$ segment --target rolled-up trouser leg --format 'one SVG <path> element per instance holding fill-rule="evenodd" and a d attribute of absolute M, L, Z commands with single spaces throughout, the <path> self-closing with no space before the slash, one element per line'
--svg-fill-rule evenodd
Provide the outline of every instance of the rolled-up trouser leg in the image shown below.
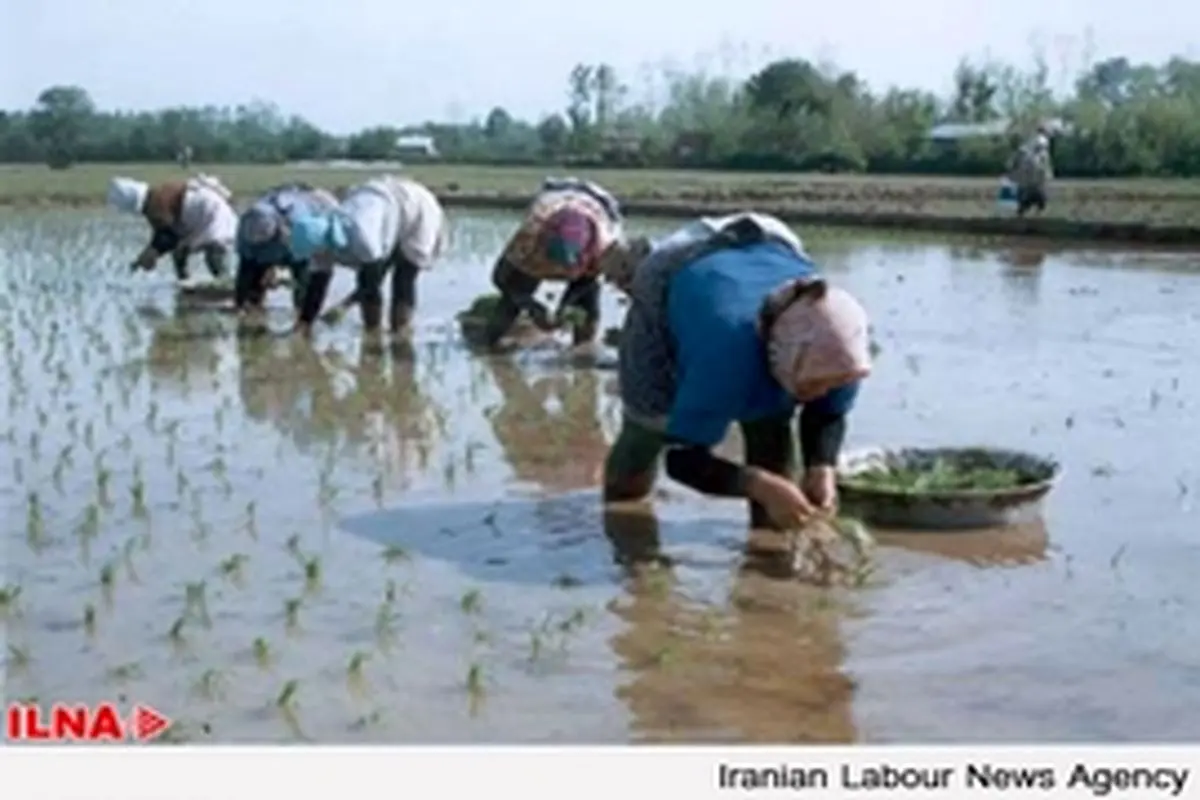
<path fill-rule="evenodd" d="M 235 305 L 239 310 L 254 307 L 262 307 L 265 297 L 265 291 L 263 285 L 263 281 L 267 267 L 252 259 L 240 257 L 235 275 Z"/>
<path fill-rule="evenodd" d="M 178 280 L 183 281 L 187 280 L 189 276 L 189 269 L 188 262 L 190 258 L 190 253 L 187 249 L 180 247 L 171 252 L 173 267 Z"/>
<path fill-rule="evenodd" d="M 792 480 L 796 479 L 797 454 L 796 439 L 793 423 L 794 413 L 739 423 L 745 447 L 745 463 Z M 754 501 L 749 501 L 750 524 L 752 528 L 765 529 L 774 529 L 778 527 L 763 507 Z"/>
<path fill-rule="evenodd" d="M 486 339 L 489 345 L 494 345 L 508 333 L 522 312 L 536 303 L 534 295 L 541 282 L 523 273 L 505 259 L 500 259 L 493 270 L 492 281 L 501 296 L 500 300 L 488 324 Z"/>
<path fill-rule="evenodd" d="M 398 332 L 406 328 L 411 323 L 417 300 L 417 282 L 420 271 L 418 267 L 399 254 L 394 261 L 391 278 L 391 294 L 389 314 L 389 324 L 393 332 Z"/>
<path fill-rule="evenodd" d="M 213 278 L 218 279 L 224 278 L 228 272 L 228 249 L 221 245 L 214 244 L 203 247 L 203 255 L 206 266 Z"/>
<path fill-rule="evenodd" d="M 332 269 L 311 270 L 304 288 L 303 298 L 298 308 L 300 321 L 307 325 L 312 325 L 320 314 L 326 298 L 333 275 Z"/>
<path fill-rule="evenodd" d="M 360 308 L 364 329 L 368 331 L 377 331 L 382 327 L 383 306 L 382 283 L 385 277 L 389 266 L 388 262 L 376 262 L 369 264 L 365 264 L 358 269 L 356 279 L 357 286 L 355 296 Z"/>
<path fill-rule="evenodd" d="M 618 434 L 606 457 L 604 468 L 604 496 L 606 501 L 638 500 L 646 497 L 652 489 L 658 473 L 660 456 L 666 444 L 665 434 L 625 417 Z"/>

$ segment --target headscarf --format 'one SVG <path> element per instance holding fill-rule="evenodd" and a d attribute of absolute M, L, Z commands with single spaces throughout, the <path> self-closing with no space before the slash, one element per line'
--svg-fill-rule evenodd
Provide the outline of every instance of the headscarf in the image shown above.
<path fill-rule="evenodd" d="M 760 324 L 767 341 L 769 367 L 774 378 L 793 394 L 799 386 L 832 379 L 865 377 L 871 370 L 869 319 L 867 312 L 850 293 L 819 280 L 801 279 L 784 285 L 768 298 Z"/>
<path fill-rule="evenodd" d="M 597 240 L 595 223 L 584 213 L 573 207 L 568 206 L 556 212 L 546 219 L 543 228 L 543 238 L 546 258 L 572 272 L 584 267 L 590 253 L 594 248 Z"/>
<path fill-rule="evenodd" d="M 252 245 L 260 245 L 271 241 L 278 235 L 280 228 L 280 223 L 277 213 L 272 209 L 266 208 L 261 205 L 255 205 L 246 211 L 241 220 L 242 232 L 245 243 Z"/>
<path fill-rule="evenodd" d="M 133 214 L 141 213 L 149 192 L 149 187 L 147 183 L 124 177 L 114 177 L 110 182 L 107 194 L 107 203 L 118 211 Z"/>

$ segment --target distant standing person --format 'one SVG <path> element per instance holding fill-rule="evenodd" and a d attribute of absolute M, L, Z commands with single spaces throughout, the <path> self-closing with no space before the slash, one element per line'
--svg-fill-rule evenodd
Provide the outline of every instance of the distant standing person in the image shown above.
<path fill-rule="evenodd" d="M 642 499 L 651 491 L 663 453 L 670 477 L 706 495 L 749 498 L 752 527 L 798 528 L 812 516 L 831 513 L 836 506 L 835 468 L 859 385 L 871 372 L 868 315 L 847 291 L 826 284 L 795 235 L 780 220 L 764 215 L 745 213 L 717 219 L 700 219 L 657 243 L 644 261 L 606 264 L 606 277 L 628 288 L 631 301 L 619 342 L 619 377 L 624 419 L 605 466 L 605 498 L 610 501 Z M 730 462 L 712 453 L 734 422 L 742 428 L 746 465 Z M 797 427 L 804 477 L 797 487 L 794 460 Z"/>
<path fill-rule="evenodd" d="M 560 328 L 567 309 L 578 309 L 583 319 L 573 330 L 575 345 L 593 342 L 598 332 L 600 313 L 600 291 L 599 270 L 602 256 L 611 248 L 622 246 L 622 217 L 618 202 L 608 191 L 593 183 L 573 178 L 544 180 L 519 228 L 506 245 L 493 269 L 492 280 L 502 297 L 487 330 L 487 343 L 494 347 L 509 331 L 523 311 L 539 329 L 548 331 Z M 551 313 L 534 295 L 544 280 L 563 283 L 565 287 L 555 312 Z"/>
<path fill-rule="evenodd" d="M 290 228 L 289 220 L 297 215 L 330 212 L 338 206 L 338 199 L 329 192 L 303 183 L 294 183 L 273 188 L 257 200 L 240 216 L 237 237 L 238 264 L 235 285 L 235 303 L 240 312 L 262 307 L 273 268 L 286 267 L 291 271 L 294 307 L 298 313 L 303 302 L 308 275 L 309 261 L 295 256 L 289 248 Z"/>
<path fill-rule="evenodd" d="M 391 269 L 390 327 L 396 334 L 408 329 L 417 301 L 416 285 L 419 273 L 432 267 L 448 246 L 449 228 L 445 212 L 435 195 L 424 185 L 405 177 L 390 175 L 373 179 L 351 189 L 335 209 L 310 209 L 291 218 L 288 245 L 294 259 L 313 260 L 297 323 L 297 331 L 306 334 L 321 313 L 336 264 L 356 270 L 356 290 L 336 307 L 340 310 L 359 304 L 365 330 L 378 333 L 382 325 L 383 310 L 382 283 Z"/>
<path fill-rule="evenodd" d="M 1036 208 L 1039 213 L 1046 209 L 1048 184 L 1053 179 L 1053 169 L 1050 152 L 1050 140 L 1048 130 L 1042 125 L 1033 137 L 1019 148 L 1010 160 L 1009 169 L 1009 177 L 1016 188 L 1017 216 L 1023 216 L 1031 209 Z"/>
<path fill-rule="evenodd" d="M 152 270 L 163 255 L 171 254 L 178 280 L 185 281 L 189 278 L 188 262 L 192 253 L 201 252 L 209 271 L 214 278 L 223 278 L 228 272 L 229 255 L 234 248 L 238 222 L 238 215 L 231 204 L 232 194 L 216 177 L 202 174 L 185 181 L 173 181 L 151 186 L 143 182 L 123 177 L 114 178 L 110 183 L 107 196 L 109 205 L 124 213 L 141 214 L 151 226 L 151 240 L 130 266 L 135 269 Z"/>

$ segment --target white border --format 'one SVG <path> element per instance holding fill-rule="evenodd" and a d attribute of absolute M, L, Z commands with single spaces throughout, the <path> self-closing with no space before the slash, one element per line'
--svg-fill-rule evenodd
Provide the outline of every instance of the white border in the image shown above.
<path fill-rule="evenodd" d="M 1200 747 L 837 747 L 825 748 L 679 747 L 545 748 L 515 747 L 296 747 L 66 746 L 9 745 L 0 749 L 0 781 L 4 796 L 18 800 L 288 800 L 380 800 L 509 797 L 521 800 L 634 800 L 643 796 L 664 800 L 699 800 L 722 797 L 885 798 L 1037 797 L 1042 798 L 1200 798 Z M 750 791 L 717 787 L 720 765 L 756 768 L 787 766 L 808 775 L 828 774 L 828 788 L 798 786 Z M 932 790 L 863 786 L 869 770 L 884 767 L 947 771 L 947 786 Z M 972 788 L 967 778 L 968 765 L 1027 770 L 1026 775 L 1049 775 L 1053 788 Z M 1094 778 L 1105 771 L 1142 769 L 1159 780 L 1159 786 L 1115 787 L 1105 793 L 1101 785 L 1066 787 L 1079 765 Z M 859 786 L 845 786 L 844 776 L 854 776 Z"/>

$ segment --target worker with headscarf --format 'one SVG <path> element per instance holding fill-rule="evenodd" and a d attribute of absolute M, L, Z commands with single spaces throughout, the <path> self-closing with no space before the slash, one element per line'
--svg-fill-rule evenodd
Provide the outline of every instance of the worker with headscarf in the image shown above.
<path fill-rule="evenodd" d="M 609 249 L 622 247 L 622 220 L 619 204 L 609 192 L 594 183 L 573 178 L 549 178 L 544 181 L 517 231 L 508 242 L 493 269 L 492 280 L 501 296 L 487 331 L 488 344 L 495 345 L 509 332 L 523 311 L 537 327 L 545 331 L 557 330 L 567 323 L 568 309 L 576 309 L 580 318 L 573 327 L 575 345 L 594 342 L 599 328 L 600 308 L 599 266 L 601 258 Z M 534 295 L 543 281 L 562 282 L 565 286 L 555 312 L 551 313 Z"/>
<path fill-rule="evenodd" d="M 1047 203 L 1047 185 L 1053 177 L 1053 169 L 1050 151 L 1050 132 L 1047 126 L 1041 125 L 1033 137 L 1019 148 L 1010 160 L 1008 173 L 1008 177 L 1016 187 L 1016 214 L 1022 216 L 1033 207 L 1040 212 L 1044 211 Z"/>
<path fill-rule="evenodd" d="M 303 183 L 293 183 L 274 188 L 253 203 L 240 217 L 237 236 L 238 265 L 235 286 L 235 300 L 237 308 L 243 311 L 261 308 L 276 267 L 287 267 L 291 273 L 294 305 L 298 312 L 303 301 L 308 274 L 308 260 L 296 258 L 289 248 L 290 226 L 289 220 L 298 214 L 306 214 L 314 211 L 327 212 L 337 207 L 337 198 L 329 192 Z"/>
<path fill-rule="evenodd" d="M 188 262 L 192 254 L 202 252 L 208 270 L 214 278 L 223 278 L 228 272 L 229 254 L 234 248 L 239 217 L 231 204 L 232 194 L 216 177 L 202 174 L 185 181 L 171 181 L 152 186 L 130 178 L 116 177 L 110 183 L 107 195 L 108 204 L 123 213 L 141 214 L 151 225 L 151 239 L 132 264 L 132 269 L 153 270 L 161 256 L 171 254 L 178 280 L 185 281 L 189 278 Z"/>
<path fill-rule="evenodd" d="M 294 259 L 313 261 L 299 312 L 298 331 L 306 334 L 321 312 L 336 264 L 356 269 L 356 290 L 336 306 L 339 311 L 358 304 L 366 331 L 381 331 L 383 312 L 382 282 L 391 269 L 390 327 L 395 334 L 408 330 L 417 301 L 416 284 L 419 273 L 432 267 L 448 245 L 448 223 L 443 207 L 428 187 L 408 178 L 390 175 L 373 179 L 349 190 L 341 204 L 333 209 L 311 209 L 291 216 L 288 245 Z"/>
<path fill-rule="evenodd" d="M 614 501 L 644 498 L 653 486 L 661 453 L 670 477 L 707 495 L 749 498 L 752 527 L 793 530 L 817 516 L 832 514 L 836 506 L 835 467 L 861 381 L 871 373 L 868 315 L 852 295 L 821 278 L 798 238 L 779 219 L 745 212 L 724 218 L 698 220 L 656 244 L 645 259 L 612 258 L 604 266 L 606 277 L 627 289 L 631 301 L 619 342 L 619 376 L 624 418 L 605 465 L 605 498 Z M 745 444 L 745 467 L 712 454 L 733 422 L 739 423 Z M 798 484 L 795 473 L 796 427 L 804 469 Z"/>

